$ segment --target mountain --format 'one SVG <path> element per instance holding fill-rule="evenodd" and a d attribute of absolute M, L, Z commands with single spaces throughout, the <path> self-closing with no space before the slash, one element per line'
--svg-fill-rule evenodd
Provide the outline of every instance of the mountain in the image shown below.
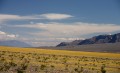
<path fill-rule="evenodd" d="M 116 53 L 120 53 L 120 42 L 116 42 L 118 43 L 108 43 L 100 44 L 96 44 L 82 45 L 76 45 L 78 46 L 74 45 L 65 46 L 53 47 L 39 47 L 43 49 L 48 49 L 61 50 L 66 50 L 77 51 L 81 51 L 94 52 L 103 52 Z"/>
<path fill-rule="evenodd" d="M 116 33 L 118 34 L 108 35 L 101 35 L 95 36 L 91 38 L 83 40 L 77 40 L 70 42 L 61 42 L 61 43 L 57 45 L 57 47 L 66 46 L 73 46 L 84 45 L 93 44 L 97 44 L 110 43 L 115 43 L 120 42 L 120 33 Z"/>
<path fill-rule="evenodd" d="M 0 46 L 7 46 L 20 47 L 30 47 L 32 46 L 24 42 L 15 40 L 9 40 L 3 41 L 4 40 L 0 41 Z"/>

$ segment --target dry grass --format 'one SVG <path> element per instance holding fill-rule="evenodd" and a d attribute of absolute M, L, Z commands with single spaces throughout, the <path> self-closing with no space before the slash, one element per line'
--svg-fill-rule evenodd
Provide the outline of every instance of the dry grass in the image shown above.
<path fill-rule="evenodd" d="M 119 73 L 120 71 L 120 54 L 111 53 L 107 53 L 91 52 L 74 51 L 58 50 L 50 50 L 30 48 L 26 48 L 8 47 L 0 46 L 0 73 L 12 73 L 10 72 L 17 73 L 51 73 L 100 73 L 105 70 L 108 73 Z M 104 67 L 103 68 L 103 69 L 100 68 Z"/>

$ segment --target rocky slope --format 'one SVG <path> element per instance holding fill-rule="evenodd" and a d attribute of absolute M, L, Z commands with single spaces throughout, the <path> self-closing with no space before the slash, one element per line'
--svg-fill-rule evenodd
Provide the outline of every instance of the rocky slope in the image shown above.
<path fill-rule="evenodd" d="M 70 42 L 61 42 L 61 43 L 57 45 L 57 47 L 64 46 L 73 46 L 77 45 L 75 46 L 80 45 L 84 45 L 93 44 L 97 44 L 110 43 L 115 43 L 120 42 L 120 33 L 116 33 L 118 34 L 108 35 L 103 35 L 95 36 L 91 38 L 83 40 L 77 40 Z"/>

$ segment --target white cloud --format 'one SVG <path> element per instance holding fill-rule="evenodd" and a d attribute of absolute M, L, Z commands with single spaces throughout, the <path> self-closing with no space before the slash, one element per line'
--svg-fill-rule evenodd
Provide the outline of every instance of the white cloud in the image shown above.
<path fill-rule="evenodd" d="M 6 33 L 7 32 L 0 31 L 0 40 L 5 40 L 14 39 L 18 37 L 18 35 Z"/>
<path fill-rule="evenodd" d="M 0 35 L 5 35 L 6 33 L 2 31 L 0 31 Z"/>
<path fill-rule="evenodd" d="M 64 42 L 62 41 L 66 42 L 65 41 L 68 42 L 75 40 L 83 40 L 85 38 L 51 38 L 47 37 L 49 38 L 23 38 L 25 39 L 21 38 L 19 40 L 26 42 L 27 40 L 27 43 L 31 44 L 31 45 L 36 47 L 37 46 L 55 46 L 61 42 Z"/>
<path fill-rule="evenodd" d="M 50 23 L 46 23 L 48 24 L 43 23 L 29 24 L 31 25 L 26 24 L 28 25 L 17 25 L 13 27 L 15 27 L 34 28 L 48 30 L 46 31 L 31 33 L 30 34 L 41 36 L 48 37 L 48 36 L 51 37 L 61 37 L 61 36 L 63 37 L 72 36 L 70 37 L 74 36 L 83 35 L 95 33 L 100 33 L 107 32 L 105 33 L 109 32 L 120 31 L 120 25 L 110 24 L 99 24 L 85 23 L 78 22 L 72 23 L 57 23 L 54 22 Z"/>
<path fill-rule="evenodd" d="M 18 37 L 18 35 L 10 34 L 8 34 L 7 37 L 14 38 Z"/>
<path fill-rule="evenodd" d="M 19 20 L 32 19 L 42 19 L 36 16 L 37 15 L 25 16 L 15 15 L 5 14 L 0 14 L 0 22 L 4 22 L 10 20 Z"/>
<path fill-rule="evenodd" d="M 34 29 L 32 28 L 37 29 L 43 29 L 43 31 L 38 31 L 38 30 L 34 32 L 33 30 L 33 32 L 25 31 L 28 33 L 25 35 L 29 35 L 28 34 L 32 36 L 29 37 L 24 37 L 26 38 L 22 40 L 29 41 L 28 42 L 38 46 L 43 46 L 44 44 L 44 46 L 49 44 L 50 45 L 54 45 L 64 41 L 66 42 L 67 41 L 71 41 L 79 39 L 83 39 L 85 38 L 80 36 L 82 36 L 91 34 L 96 33 L 109 33 L 117 31 L 120 31 L 120 25 L 110 24 L 103 24 L 87 23 L 80 22 L 66 23 L 60 23 L 54 22 L 51 22 L 47 23 L 34 23 L 18 25 L 11 26 L 9 27 L 20 28 L 25 29 L 29 28 Z M 2 31 L 0 31 L 0 34 L 4 34 L 8 36 L 5 37 L 13 38 L 18 37 L 15 34 L 11 35 L 13 34 L 9 34 Z M 24 36 L 23 34 L 22 36 Z M 20 37 L 19 39 L 21 39 Z M 27 40 L 25 39 L 27 38 Z M 34 39 L 31 39 L 32 38 Z"/>
<path fill-rule="evenodd" d="M 37 29 L 42 28 L 46 28 L 47 26 L 43 23 L 39 23 L 31 24 L 32 23 L 29 24 L 25 25 L 27 24 L 21 25 L 15 25 L 11 27 L 20 27 L 33 28 L 39 28 Z"/>
<path fill-rule="evenodd" d="M 44 14 L 34 15 L 23 16 L 17 15 L 3 14 L 0 14 L 0 23 L 10 20 L 27 20 L 40 19 L 54 20 L 57 20 L 66 19 L 74 16 L 66 14 L 63 14 L 49 13 L 48 14 Z"/>
<path fill-rule="evenodd" d="M 65 19 L 73 17 L 72 15 L 64 14 L 59 14 L 53 13 L 50 13 L 46 14 L 42 14 L 41 17 L 45 19 L 54 20 L 58 20 Z"/>
<path fill-rule="evenodd" d="M 59 42 L 42 42 L 39 41 L 35 42 L 29 42 L 27 43 L 32 44 L 33 47 L 37 47 L 36 46 L 38 47 L 43 46 L 57 46 L 55 45 L 61 43 Z"/>
<path fill-rule="evenodd" d="M 28 30 L 28 34 L 32 35 L 33 36 L 37 38 L 35 39 L 31 39 L 31 41 L 30 42 L 35 45 L 40 46 L 44 46 L 49 44 L 50 45 L 54 45 L 54 46 L 61 42 L 66 41 L 64 42 L 70 41 L 82 39 L 86 39 L 84 37 L 80 37 L 82 36 L 91 34 L 96 33 L 109 33 L 117 31 L 120 31 L 120 25 L 110 24 L 102 24 L 86 23 L 79 22 L 69 23 L 60 23 L 53 22 L 49 23 L 36 23 L 32 24 L 16 25 L 12 27 L 19 28 L 25 28 L 25 29 L 29 28 L 34 29 L 32 28 L 37 29 L 42 29 L 46 31 L 42 31 L 30 32 Z"/>

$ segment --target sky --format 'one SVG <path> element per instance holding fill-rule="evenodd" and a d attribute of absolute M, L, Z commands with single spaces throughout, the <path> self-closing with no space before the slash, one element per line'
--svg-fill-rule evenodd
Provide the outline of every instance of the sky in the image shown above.
<path fill-rule="evenodd" d="M 54 46 L 60 43 L 61 42 L 67 42 L 75 40 L 79 40 L 102 34 L 109 34 L 120 33 L 120 0 L 0 0 L 0 40 L 16 40 L 23 41 L 33 46 Z"/>

